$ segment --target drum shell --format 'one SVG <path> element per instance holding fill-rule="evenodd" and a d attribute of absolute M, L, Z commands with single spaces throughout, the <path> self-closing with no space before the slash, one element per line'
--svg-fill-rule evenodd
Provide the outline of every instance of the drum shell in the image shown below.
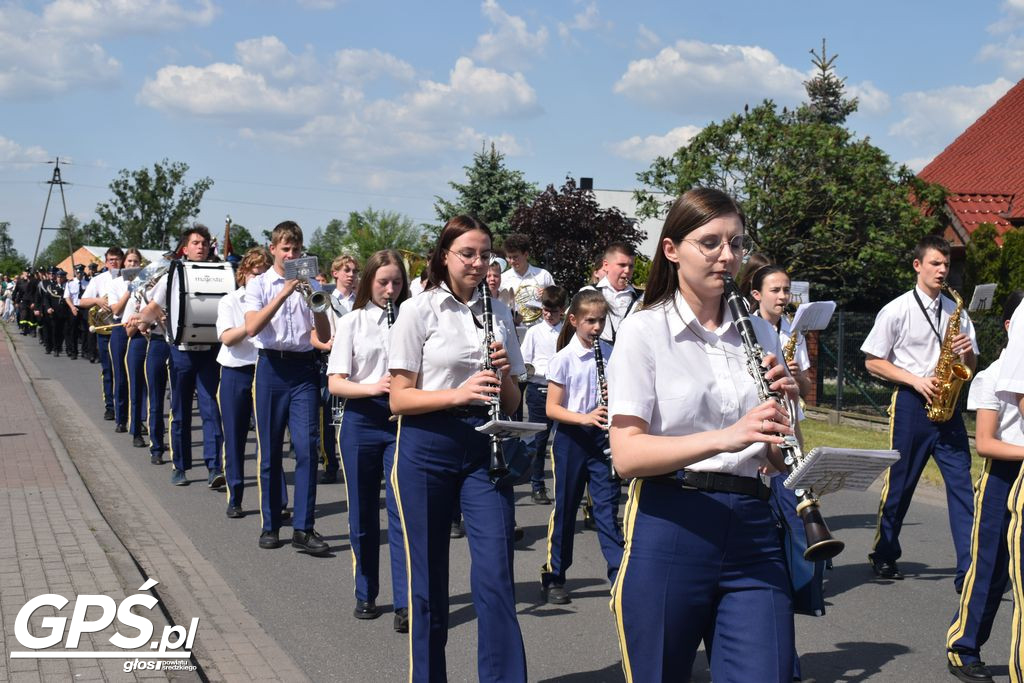
<path fill-rule="evenodd" d="M 223 296 L 234 291 L 236 287 L 234 270 L 231 264 L 226 262 L 201 262 L 173 261 L 168 276 L 168 336 L 171 344 L 177 346 L 206 345 L 218 343 L 216 328 L 217 312 L 219 301 Z"/>

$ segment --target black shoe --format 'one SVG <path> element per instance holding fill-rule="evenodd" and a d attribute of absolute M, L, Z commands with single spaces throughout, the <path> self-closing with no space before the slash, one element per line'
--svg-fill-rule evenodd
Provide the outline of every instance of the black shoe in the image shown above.
<path fill-rule="evenodd" d="M 408 608 L 398 608 L 395 612 L 393 629 L 398 633 L 409 633 L 409 623 Z"/>
<path fill-rule="evenodd" d="M 321 473 L 318 482 L 320 484 L 333 484 L 338 482 L 338 476 L 337 472 L 328 472 L 326 471 Z"/>
<path fill-rule="evenodd" d="M 268 530 L 262 532 L 259 539 L 259 547 L 263 549 L 274 549 L 279 548 L 282 544 L 279 539 L 279 535 L 277 530 L 270 531 Z"/>
<path fill-rule="evenodd" d="M 568 592 L 563 585 L 550 585 L 542 588 L 542 593 L 547 603 L 550 604 L 562 605 L 572 603 Z"/>
<path fill-rule="evenodd" d="M 285 522 L 291 519 L 291 513 L 288 509 L 283 509 L 280 513 L 280 521 Z"/>
<path fill-rule="evenodd" d="M 185 486 L 189 483 L 187 479 L 184 471 L 174 468 L 172 472 L 172 477 L 171 481 L 172 485 L 179 486 Z"/>
<path fill-rule="evenodd" d="M 208 487 L 211 489 L 218 489 L 224 486 L 226 482 L 223 472 L 217 471 L 211 471 L 208 475 Z"/>
<path fill-rule="evenodd" d="M 546 488 L 542 487 L 532 492 L 532 499 L 534 503 L 544 505 L 550 505 L 552 502 L 548 496 Z"/>
<path fill-rule="evenodd" d="M 152 455 L 150 460 L 151 464 L 156 465 L 162 465 L 165 461 L 163 460 L 161 455 Z"/>
<path fill-rule="evenodd" d="M 905 577 L 900 571 L 897 564 L 894 560 L 882 560 L 869 558 L 875 576 L 879 578 L 893 580 L 901 580 Z"/>
<path fill-rule="evenodd" d="M 956 678 L 967 683 L 993 683 L 992 673 L 984 663 L 980 661 L 975 661 L 958 667 L 951 662 L 948 662 L 948 669 Z"/>
<path fill-rule="evenodd" d="M 329 545 L 323 541 L 323 537 L 317 532 L 313 530 L 306 531 L 294 530 L 292 541 L 292 546 L 306 552 L 315 555 L 323 554 L 329 551 Z"/>
<path fill-rule="evenodd" d="M 228 505 L 226 512 L 226 516 L 229 518 L 236 519 L 244 517 L 244 513 L 240 506 L 234 505 Z"/>
<path fill-rule="evenodd" d="M 107 409 L 104 414 L 103 419 L 107 421 L 113 421 L 114 419 L 114 414 L 112 409 Z"/>
<path fill-rule="evenodd" d="M 513 538 L 515 543 L 521 542 L 524 537 L 524 529 L 517 525 L 514 528 Z"/>
<path fill-rule="evenodd" d="M 142 448 L 149 446 L 141 436 L 134 436 L 133 439 L 133 447 Z"/>
<path fill-rule="evenodd" d="M 68 357 L 72 360 L 76 360 L 78 359 L 78 355 L 69 355 Z"/>
<path fill-rule="evenodd" d="M 450 534 L 450 538 L 457 539 L 465 537 L 465 531 L 462 522 L 453 522 L 451 527 Z"/>
<path fill-rule="evenodd" d="M 117 424 L 116 423 L 115 430 L 114 428 L 115 433 L 126 433 L 127 431 L 125 424 L 121 423 Z"/>
<path fill-rule="evenodd" d="M 142 425 L 141 426 L 141 435 L 146 436 L 150 433 L 149 432 L 148 427 L 144 424 Z"/>
<path fill-rule="evenodd" d="M 365 620 L 375 619 L 380 616 L 380 611 L 373 601 L 365 601 L 357 600 L 356 606 L 354 609 L 353 614 L 356 619 Z"/>
<path fill-rule="evenodd" d="M 60 351 L 54 351 L 53 353 L 54 357 L 60 357 L 61 354 Z"/>

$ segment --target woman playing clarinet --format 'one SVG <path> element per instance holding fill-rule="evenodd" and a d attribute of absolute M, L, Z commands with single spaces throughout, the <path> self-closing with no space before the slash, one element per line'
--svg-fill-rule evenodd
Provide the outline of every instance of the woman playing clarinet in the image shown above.
<path fill-rule="evenodd" d="M 461 504 L 471 556 L 471 589 L 478 622 L 478 680 L 483 681 L 526 681 L 526 663 L 523 642 L 516 615 L 513 570 L 513 488 L 492 482 L 495 455 L 500 456 L 500 446 L 478 431 L 495 413 L 494 398 L 507 415 L 519 406 L 518 376 L 525 372 L 511 315 L 507 307 L 495 299 L 488 308 L 479 287 L 492 257 L 491 232 L 482 222 L 465 215 L 451 218 L 441 232 L 430 262 L 430 273 L 424 293 L 407 301 L 390 335 L 390 410 L 400 416 L 395 465 L 391 476 L 399 506 L 409 562 L 410 680 L 415 681 L 446 681 L 445 647 L 448 627 L 449 536 L 455 504 Z M 485 338 L 494 340 L 485 349 Z"/>
<path fill-rule="evenodd" d="M 744 344 L 723 296 L 723 276 L 734 277 L 750 244 L 741 210 L 731 197 L 715 189 L 696 188 L 677 198 L 665 220 L 641 309 L 622 323 L 608 371 L 611 452 L 619 475 L 633 480 L 625 515 L 625 551 L 611 597 L 627 681 L 689 680 L 697 648 L 703 639 L 715 682 L 792 680 L 794 645 L 793 618 L 783 551 L 761 474 L 784 468 L 776 446 L 793 433 L 787 411 L 773 400 L 760 401 L 757 381 L 748 374 Z M 752 320 L 759 344 L 767 351 L 765 380 L 772 389 L 796 398 L 796 383 L 775 359 L 780 353 L 779 337 L 767 321 Z"/>

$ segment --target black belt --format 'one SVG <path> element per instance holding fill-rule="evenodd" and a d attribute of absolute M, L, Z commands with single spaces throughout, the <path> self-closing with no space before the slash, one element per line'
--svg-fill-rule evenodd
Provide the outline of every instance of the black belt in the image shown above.
<path fill-rule="evenodd" d="M 760 478 L 738 476 L 726 473 L 682 470 L 677 473 L 654 478 L 658 482 L 673 484 L 685 489 L 694 489 L 702 491 L 732 493 L 752 496 L 766 502 L 770 496 L 770 488 L 762 482 Z"/>
<path fill-rule="evenodd" d="M 468 417 L 488 418 L 490 415 L 490 410 L 489 406 L 473 406 L 467 405 L 465 406 L 458 406 L 451 408 L 445 409 L 445 412 L 455 417 L 463 418 Z"/>
<path fill-rule="evenodd" d="M 319 356 L 319 352 L 314 350 L 300 352 L 294 351 L 283 351 L 271 349 L 259 349 L 258 354 L 264 357 L 297 361 L 313 361 L 317 360 Z"/>

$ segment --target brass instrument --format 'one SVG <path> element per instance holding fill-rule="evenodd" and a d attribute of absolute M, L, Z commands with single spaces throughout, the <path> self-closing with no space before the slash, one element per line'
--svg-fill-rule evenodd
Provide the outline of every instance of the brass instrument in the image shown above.
<path fill-rule="evenodd" d="M 98 305 L 94 305 L 87 311 L 87 320 L 90 331 L 106 336 L 110 335 L 112 328 L 119 326 L 113 323 L 113 312 L 108 308 L 104 308 Z"/>
<path fill-rule="evenodd" d="M 799 331 L 791 327 L 790 334 L 786 344 L 783 348 L 783 357 L 787 365 L 792 362 L 795 357 L 795 353 L 799 338 Z M 797 306 L 792 303 L 786 305 L 786 312 L 790 324 L 794 320 Z"/>
<path fill-rule="evenodd" d="M 934 398 L 927 406 L 927 418 L 933 422 L 942 423 L 952 418 L 963 384 L 971 379 L 973 373 L 966 365 L 959 361 L 959 357 L 953 350 L 953 340 L 960 332 L 963 300 L 955 290 L 944 283 L 941 288 L 954 300 L 956 306 L 948 321 L 934 375 L 939 382 L 939 386 Z"/>
<path fill-rule="evenodd" d="M 542 314 L 541 308 L 532 307 L 526 304 L 536 302 L 537 298 L 536 294 L 537 286 L 534 282 L 522 283 L 516 290 L 514 294 L 514 302 L 516 309 L 520 316 L 521 321 L 524 326 L 529 326 L 537 322 L 540 318 Z"/>
<path fill-rule="evenodd" d="M 748 371 L 757 384 L 758 395 L 761 401 L 772 399 L 788 407 L 790 415 L 795 415 L 795 409 L 780 393 L 772 390 L 763 375 L 768 371 L 762 364 L 766 354 L 758 342 L 741 293 L 731 275 L 723 274 L 724 297 L 732 314 L 741 337 L 746 357 Z M 811 490 L 797 489 L 795 493 L 798 500 L 797 512 L 804 524 L 807 547 L 803 556 L 810 562 L 829 559 L 839 554 L 846 544 L 832 536 L 821 514 L 817 498 Z M 798 439 L 792 435 L 785 435 L 783 443 L 779 446 L 788 472 L 793 472 L 805 458 Z"/>
<path fill-rule="evenodd" d="M 322 290 L 315 290 L 310 286 L 308 282 L 304 281 L 298 285 L 296 289 L 304 299 L 304 301 L 313 313 L 325 313 L 331 306 L 331 299 L 330 295 Z"/>

